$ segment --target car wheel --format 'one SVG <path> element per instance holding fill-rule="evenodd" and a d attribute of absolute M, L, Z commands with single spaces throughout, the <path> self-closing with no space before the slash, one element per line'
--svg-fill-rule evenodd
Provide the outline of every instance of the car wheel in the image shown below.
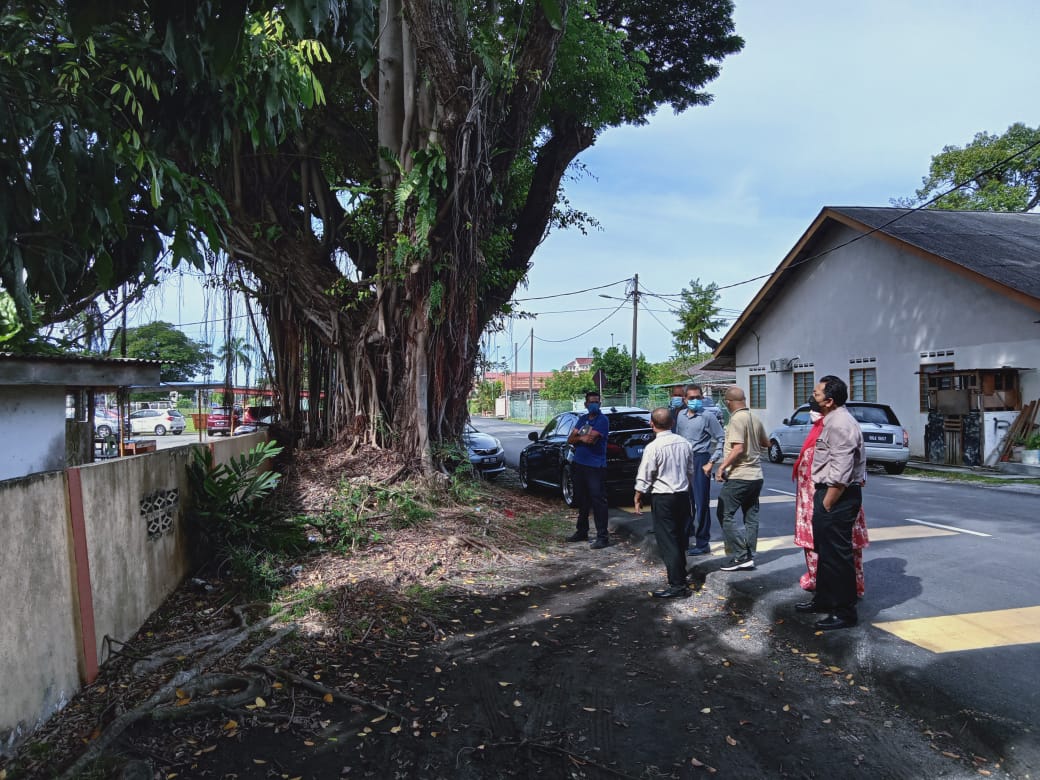
<path fill-rule="evenodd" d="M 525 457 L 521 456 L 518 467 L 518 476 L 521 487 L 525 490 L 529 492 L 534 489 L 529 477 L 527 460 Z"/>
<path fill-rule="evenodd" d="M 207 429 L 207 435 L 211 437 L 212 437 L 215 435 L 215 431 Z"/>
<path fill-rule="evenodd" d="M 903 473 L 907 465 L 904 461 L 900 463 L 887 463 L 883 464 L 884 469 L 887 474 L 896 475 Z"/>
<path fill-rule="evenodd" d="M 771 440 L 768 451 L 768 457 L 770 462 L 779 464 L 783 462 L 784 456 L 781 448 L 779 444 L 776 440 Z"/>
<path fill-rule="evenodd" d="M 573 480 L 572 471 L 570 464 L 565 464 L 561 473 L 561 491 L 565 502 L 568 507 L 574 507 L 576 503 Z"/>
<path fill-rule="evenodd" d="M 101 425 L 96 429 L 96 433 L 98 437 L 103 438 L 107 438 L 112 435 L 112 430 L 109 426 Z"/>
<path fill-rule="evenodd" d="M 155 436 L 164 436 L 166 433 L 166 428 L 162 425 L 156 425 L 154 429 Z"/>

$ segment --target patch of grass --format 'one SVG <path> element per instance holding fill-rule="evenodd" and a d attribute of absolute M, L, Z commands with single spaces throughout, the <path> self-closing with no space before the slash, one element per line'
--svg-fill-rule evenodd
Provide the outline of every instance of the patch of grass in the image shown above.
<path fill-rule="evenodd" d="M 287 574 L 278 556 L 269 551 L 251 549 L 247 547 L 237 547 L 230 550 L 229 561 L 232 575 L 238 580 L 247 596 L 251 598 L 267 600 L 272 599 L 285 582 Z"/>
<path fill-rule="evenodd" d="M 446 605 L 447 593 L 447 585 L 441 584 L 431 587 L 416 583 L 407 587 L 405 591 L 405 596 L 418 611 L 431 617 L 435 617 L 444 613 Z"/>
<path fill-rule="evenodd" d="M 518 517 L 516 528 L 517 533 L 527 541 L 539 549 L 543 549 L 552 543 L 558 540 L 559 535 L 568 529 L 566 514 L 559 512 L 550 512 L 539 515 L 526 515 Z"/>
<path fill-rule="evenodd" d="M 318 585 L 292 590 L 284 587 L 279 593 L 279 601 L 286 601 L 295 602 L 286 611 L 286 616 L 294 618 L 301 618 L 309 611 L 314 610 L 324 613 L 329 613 L 335 609 L 335 604 L 334 600 L 323 586 Z M 272 609 L 277 608 L 277 604 L 272 604 Z"/>
<path fill-rule="evenodd" d="M 1040 485 L 1040 479 L 1028 478 L 1012 478 L 992 476 L 974 473 L 952 472 L 940 472 L 911 468 L 905 470 L 904 475 L 946 481 L 999 485 L 1016 485 L 1021 484 Z"/>

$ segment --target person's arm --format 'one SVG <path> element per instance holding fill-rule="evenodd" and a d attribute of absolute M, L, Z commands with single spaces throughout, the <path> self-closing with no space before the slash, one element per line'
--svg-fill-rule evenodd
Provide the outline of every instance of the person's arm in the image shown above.
<path fill-rule="evenodd" d="M 827 426 L 820 438 L 826 436 L 825 444 L 827 453 L 827 467 L 822 481 L 827 485 L 827 491 L 823 499 L 824 509 L 829 512 L 841 497 L 851 480 L 854 467 L 854 451 L 857 444 L 855 433 L 858 433 L 858 424 L 853 419 L 853 425 L 857 425 L 857 430 L 853 432 L 847 424 Z"/>
<path fill-rule="evenodd" d="M 705 417 L 709 433 L 714 443 L 714 449 L 709 457 L 709 461 L 704 466 L 704 472 L 710 476 L 715 464 L 723 458 L 724 440 L 725 434 L 723 428 L 714 415 L 706 413 Z"/>
<path fill-rule="evenodd" d="M 720 482 L 724 481 L 724 473 L 731 468 L 734 463 L 738 461 L 744 452 L 744 442 L 734 442 L 730 451 L 720 465 L 716 473 L 716 480 Z"/>
<path fill-rule="evenodd" d="M 656 449 L 651 443 L 644 451 L 637 473 L 635 481 L 634 508 L 637 514 L 642 514 L 642 498 L 651 488 L 657 472 Z"/>

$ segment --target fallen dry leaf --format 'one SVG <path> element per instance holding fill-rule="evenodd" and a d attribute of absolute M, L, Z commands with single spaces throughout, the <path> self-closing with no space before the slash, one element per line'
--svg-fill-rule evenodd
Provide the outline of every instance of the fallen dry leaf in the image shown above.
<path fill-rule="evenodd" d="M 370 721 L 372 723 L 377 723 L 381 722 L 387 718 L 389 716 L 385 713 L 382 715 L 377 717 Z"/>
<path fill-rule="evenodd" d="M 238 722 L 234 720 L 229 720 L 222 726 L 223 730 L 230 730 L 234 729 L 238 727 Z"/>
<path fill-rule="evenodd" d="M 583 710 L 587 712 L 596 712 L 598 708 L 592 707 L 583 707 Z"/>
<path fill-rule="evenodd" d="M 783 704 L 782 710 L 785 712 L 789 712 L 791 708 L 789 704 L 785 704 L 784 706 Z"/>
<path fill-rule="evenodd" d="M 335 700 L 334 699 L 333 695 L 330 693 L 326 693 L 323 697 L 323 701 L 327 703 L 331 703 Z"/>
<path fill-rule="evenodd" d="M 275 682 L 272 684 L 272 688 L 277 689 L 275 690 L 280 689 L 284 687 L 283 683 L 279 682 Z"/>
<path fill-rule="evenodd" d="M 267 706 L 266 701 L 260 697 L 256 697 L 255 702 L 255 706 L 258 708 L 263 708 Z"/>
<path fill-rule="evenodd" d="M 735 739 L 728 735 L 725 738 L 726 742 L 731 746 L 735 746 L 739 743 Z"/>
<path fill-rule="evenodd" d="M 516 707 L 520 707 L 522 706 L 522 702 L 518 699 L 513 701 L 513 706 Z"/>
<path fill-rule="evenodd" d="M 710 707 L 705 707 L 699 711 L 703 714 L 708 714 L 712 711 Z"/>
<path fill-rule="evenodd" d="M 267 760 L 258 759 L 254 758 L 253 760 L 252 758 L 253 763 L 259 765 L 263 765 L 267 764 Z"/>
<path fill-rule="evenodd" d="M 504 681 L 499 681 L 500 682 L 498 684 L 502 687 L 508 687 L 512 683 Z"/>
<path fill-rule="evenodd" d="M 955 759 L 959 759 L 962 757 L 955 753 L 948 751 L 942 751 L 942 755 L 948 758 Z"/>

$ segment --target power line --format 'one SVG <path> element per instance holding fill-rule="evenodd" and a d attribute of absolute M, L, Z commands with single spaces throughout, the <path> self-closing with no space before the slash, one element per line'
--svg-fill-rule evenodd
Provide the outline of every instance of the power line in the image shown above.
<path fill-rule="evenodd" d="M 558 340 L 550 339 L 546 339 L 536 336 L 534 337 L 536 341 L 540 341 L 546 343 L 563 343 L 575 340 L 587 334 L 601 325 L 611 318 L 627 304 L 627 301 L 624 301 L 615 309 L 609 314 L 597 323 L 588 329 L 572 337 Z"/>
<path fill-rule="evenodd" d="M 553 295 L 534 297 L 528 298 L 514 299 L 514 302 L 523 302 L 539 300 L 543 300 L 575 295 L 615 286 L 619 284 L 631 281 L 629 278 L 627 278 L 603 285 L 570 292 L 561 293 Z"/>
<path fill-rule="evenodd" d="M 787 272 L 803 264 L 816 260 L 884 229 L 898 221 L 924 209 L 950 194 L 966 186 L 971 182 L 994 171 L 1010 162 L 1016 158 L 1027 153 L 1040 145 L 1040 140 L 1032 143 L 1015 153 L 982 170 L 978 171 L 957 183 L 947 190 L 938 194 L 929 200 L 907 210 L 886 222 L 852 238 L 845 242 L 793 263 L 781 270 Z M 731 284 L 715 287 L 716 291 L 729 289 L 771 277 L 778 271 L 774 271 Z M 681 293 L 665 294 L 669 297 L 680 297 Z"/>

